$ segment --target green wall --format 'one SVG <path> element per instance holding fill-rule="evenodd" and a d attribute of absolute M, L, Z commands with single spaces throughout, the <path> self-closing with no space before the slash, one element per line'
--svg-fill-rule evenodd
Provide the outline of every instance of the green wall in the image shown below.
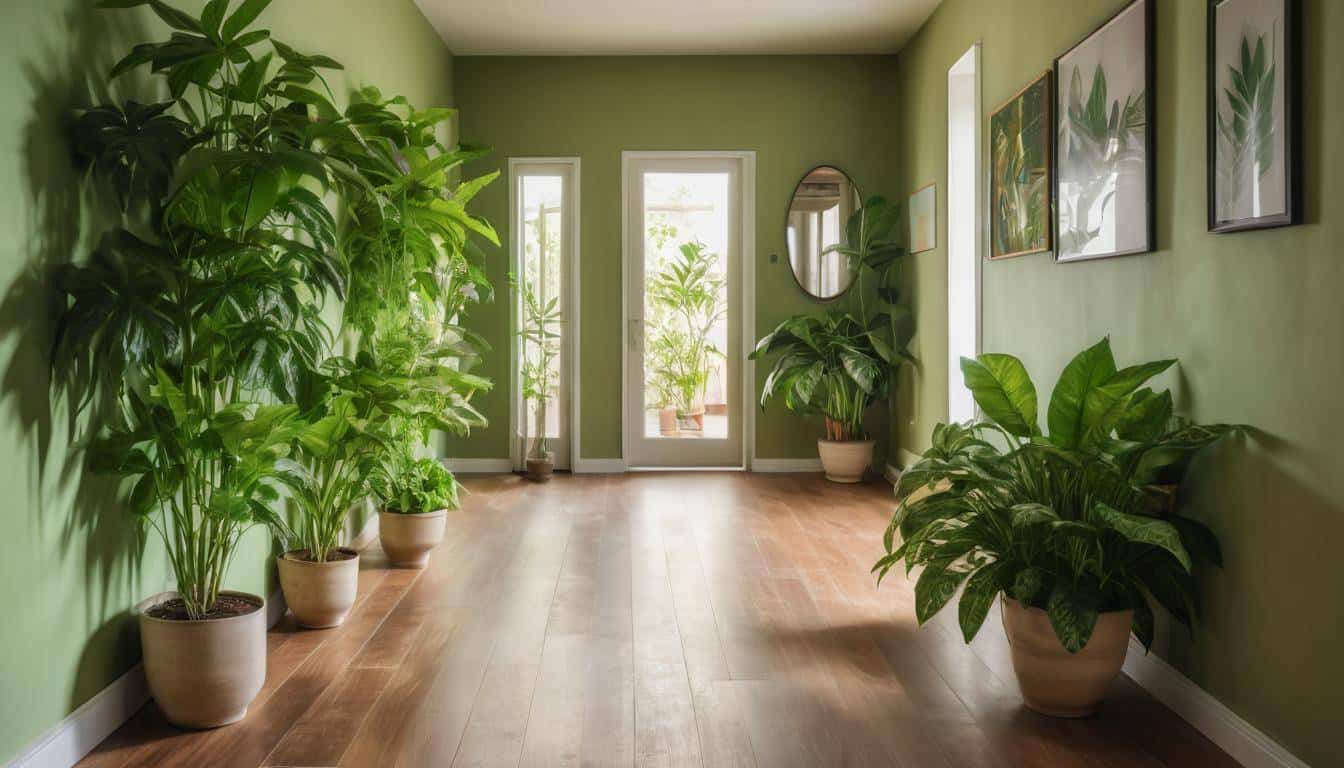
<path fill-rule="evenodd" d="M 1061 266 L 1045 253 L 983 265 L 983 349 L 1020 355 L 1044 391 L 1075 352 L 1109 333 L 1121 363 L 1177 356 L 1181 368 L 1167 378 L 1184 412 L 1197 420 L 1248 423 L 1263 433 L 1213 450 L 1197 467 L 1186 495 L 1189 509 L 1218 531 L 1225 549 L 1226 569 L 1203 573 L 1204 623 L 1192 634 L 1174 628 L 1162 654 L 1202 687 L 1313 766 L 1344 765 L 1336 731 L 1344 703 L 1344 664 L 1339 639 L 1344 633 L 1344 577 L 1337 565 L 1336 543 L 1344 538 L 1344 481 L 1337 438 L 1344 425 L 1344 363 L 1341 243 L 1344 220 L 1331 214 L 1344 194 L 1344 48 L 1326 43 L 1344 34 L 1344 4 L 1333 0 L 1304 1 L 1305 224 L 1287 229 L 1222 235 L 1205 232 L 1205 2 L 1160 0 L 1157 7 L 1157 248 L 1149 254 Z M 1124 4 L 1123 0 L 946 0 L 899 57 L 900 162 L 904 191 L 933 178 L 939 183 L 940 241 L 946 242 L 946 73 L 972 43 L 982 41 L 983 104 L 986 114 Z M 923 450 L 934 423 L 946 419 L 946 255 L 941 247 L 914 259 L 919 332 L 913 351 L 927 364 L 906 394 L 915 422 L 895 428 L 895 437 L 906 450 Z"/>
<path fill-rule="evenodd" d="M 791 314 L 820 309 L 799 290 L 789 271 L 783 221 L 792 190 L 800 176 L 815 164 L 830 163 L 849 171 L 864 194 L 895 194 L 896 82 L 893 57 L 796 57 L 456 58 L 456 85 L 463 139 L 491 144 L 495 155 L 467 170 L 469 175 L 505 167 L 510 156 L 578 156 L 582 159 L 580 279 L 582 293 L 581 346 L 581 453 L 584 458 L 615 458 L 621 455 L 621 152 L 625 150 L 756 150 L 756 329 L 761 335 Z M 815 457 L 820 426 L 774 406 L 757 416 L 757 455 L 763 457 Z M 465 440 L 449 440 L 450 457 L 508 457 L 508 391 L 501 385 L 477 402 L 492 424 Z M 485 334 L 495 351 L 485 360 L 485 373 L 501 384 L 508 377 L 509 302 L 501 289 L 494 304 L 473 310 L 470 322 Z M 508 185 L 501 180 L 480 196 L 477 212 L 489 218 L 508 243 Z M 508 260 L 503 254 L 489 265 L 495 286 L 503 286 Z M 758 388 L 768 370 L 757 366 Z"/>
<path fill-rule="evenodd" d="M 0 514 L 6 545 L 0 560 L 0 610 L 7 618 L 0 645 L 0 764 L 14 755 L 138 661 L 138 640 L 127 610 L 139 600 L 165 588 L 170 576 L 158 539 L 143 540 L 109 500 L 114 489 L 85 475 L 74 456 L 67 408 L 49 395 L 46 355 L 52 326 L 43 276 L 53 266 L 84 253 L 97 234 L 97 205 L 82 196 L 65 137 L 70 111 L 107 97 L 106 71 L 133 43 L 164 35 L 164 29 L 149 15 L 92 11 L 92 0 L 5 1 L 0 36 L 0 106 L 0 207 L 0 486 L 6 498 Z M 451 103 L 451 56 L 410 0 L 369 3 L 358 0 L 280 0 L 261 18 L 276 36 L 304 50 L 327 52 L 345 63 L 349 72 L 331 82 L 338 96 L 369 82 L 425 105 Z M 272 591 L 269 534 L 259 529 L 248 534 L 232 566 L 228 586 L 262 594 Z M 130 80 L 116 85 L 113 95 L 154 97 Z"/>

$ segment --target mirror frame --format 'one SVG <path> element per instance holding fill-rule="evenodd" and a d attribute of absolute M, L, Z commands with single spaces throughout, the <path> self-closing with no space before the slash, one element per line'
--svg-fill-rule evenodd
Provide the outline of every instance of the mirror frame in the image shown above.
<path fill-rule="evenodd" d="M 823 304 L 835 302 L 846 296 L 853 287 L 858 269 L 854 270 L 853 275 L 843 290 L 830 297 L 817 296 L 808 290 L 801 282 L 793 265 L 792 254 L 789 249 L 788 235 L 789 221 L 793 201 L 800 186 L 813 172 L 825 168 L 840 172 L 848 181 L 861 208 L 863 204 L 863 197 L 852 176 L 840 166 L 832 163 L 823 162 L 812 166 L 801 175 L 792 187 L 785 213 L 784 230 L 786 259 L 790 274 L 799 290 L 809 299 Z M 846 231 L 847 220 L 840 223 L 841 232 Z"/>

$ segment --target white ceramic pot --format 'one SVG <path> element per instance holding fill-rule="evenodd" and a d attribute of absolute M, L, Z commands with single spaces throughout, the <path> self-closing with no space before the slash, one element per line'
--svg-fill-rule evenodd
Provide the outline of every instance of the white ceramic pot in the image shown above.
<path fill-rule="evenodd" d="M 254 605 L 256 609 L 243 615 L 203 620 L 179 620 L 153 617 L 147 614 L 150 609 L 179 596 L 175 593 L 164 593 L 145 600 L 136 607 L 141 637 L 145 674 L 151 694 L 169 722 L 184 728 L 198 729 L 218 727 L 241 720 L 264 683 L 266 672 L 266 612 L 264 599 L 246 593 L 222 591 L 220 595 L 240 598 Z"/>
<path fill-rule="evenodd" d="M 379 512 L 379 534 L 381 545 L 392 566 L 419 569 L 426 567 L 430 555 L 443 539 L 446 525 L 446 509 L 431 512 L 412 514 L 389 512 L 384 510 Z"/>
<path fill-rule="evenodd" d="M 867 469 L 871 465 L 875 442 L 871 440 L 853 441 L 837 441 L 818 439 L 818 450 L 826 479 L 840 483 L 856 483 L 861 482 Z"/>
<path fill-rule="evenodd" d="M 337 547 L 337 551 L 350 555 L 347 559 L 330 560 L 320 563 L 301 558 L 294 552 L 288 552 L 277 558 L 280 582 L 287 605 L 300 626 L 311 628 L 329 628 L 341 624 L 354 604 L 357 590 L 359 558 L 355 550 Z"/>
<path fill-rule="evenodd" d="M 1011 648 L 1011 657 L 1024 701 L 1029 708 L 1046 715 L 1068 718 L 1084 717 L 1093 714 L 1121 669 L 1126 655 L 1133 616 L 1132 610 L 1101 613 L 1088 643 L 1076 653 L 1069 653 L 1059 640 L 1044 609 L 1025 606 L 1006 596 L 1001 596 L 1003 625 Z"/>

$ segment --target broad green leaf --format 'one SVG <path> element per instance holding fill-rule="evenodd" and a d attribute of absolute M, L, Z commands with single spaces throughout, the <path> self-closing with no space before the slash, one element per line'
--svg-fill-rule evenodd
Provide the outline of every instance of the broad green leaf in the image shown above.
<path fill-rule="evenodd" d="M 1131 607 L 1134 613 L 1131 630 L 1135 636 L 1142 643 L 1146 650 L 1151 650 L 1154 633 L 1154 615 L 1147 598 L 1137 586 L 1131 585 L 1128 591 L 1129 593 Z"/>
<path fill-rule="evenodd" d="M 984 354 L 975 359 L 962 357 L 961 364 L 965 384 L 971 391 L 977 404 L 985 414 L 1011 434 L 1025 438 L 1039 434 L 1037 423 L 1037 397 L 1035 387 L 1021 361 L 1011 355 L 995 354 Z"/>
<path fill-rule="evenodd" d="M 251 229 L 261 222 L 275 206 L 279 198 L 283 172 L 279 167 L 268 165 L 256 168 L 252 177 L 252 181 L 247 193 L 244 223 L 245 228 Z"/>
<path fill-rule="evenodd" d="M 967 576 L 967 572 L 959 572 L 929 565 L 920 575 L 915 588 L 917 622 L 922 625 L 934 616 L 955 594 L 957 589 Z"/>
<path fill-rule="evenodd" d="M 1023 527 L 1036 524 L 1056 521 L 1060 519 L 1057 513 L 1051 507 L 1037 503 L 1024 503 L 1013 506 L 1010 510 L 1012 525 L 1016 527 Z"/>
<path fill-rule="evenodd" d="M 1045 572 L 1035 567 L 1027 567 L 1018 572 L 1009 590 L 1010 596 L 1025 605 L 1034 605 L 1044 590 L 1046 578 Z"/>
<path fill-rule="evenodd" d="M 1061 448 L 1074 449 L 1078 447 L 1086 431 L 1084 404 L 1089 393 L 1116 373 L 1116 369 L 1108 338 L 1104 338 L 1101 342 L 1079 353 L 1064 369 L 1053 391 L 1047 413 L 1050 441 Z"/>
<path fill-rule="evenodd" d="M 156 392 L 173 415 L 176 424 L 181 425 L 187 421 L 187 402 L 183 393 L 162 368 L 155 368 Z"/>
<path fill-rule="evenodd" d="M 1179 515 L 1173 515 L 1165 519 L 1176 528 L 1187 551 L 1191 554 L 1193 559 L 1205 560 L 1219 567 L 1223 565 L 1222 552 L 1217 537 L 1208 527 L 1193 519 Z"/>
<path fill-rule="evenodd" d="M 1086 645 L 1090 638 L 1099 615 L 1096 590 L 1059 583 L 1049 597 L 1046 608 L 1047 614 L 1058 638 L 1069 653 L 1076 653 Z"/>
<path fill-rule="evenodd" d="M 1087 392 L 1084 400 L 1082 424 L 1085 436 L 1099 432 L 1108 434 L 1121 415 L 1130 395 L 1149 379 L 1175 364 L 1176 360 L 1162 360 L 1123 368 L 1113 374 L 1100 384 Z"/>
<path fill-rule="evenodd" d="M 268 7 L 272 0 L 244 0 L 224 23 L 221 32 L 221 36 L 226 42 L 231 42 Z"/>
<path fill-rule="evenodd" d="M 983 623 L 994 600 L 1003 588 L 999 578 L 1003 566 L 1003 562 L 993 562 L 974 572 L 967 582 L 958 606 L 959 623 L 965 642 L 970 643 L 975 637 Z"/>
<path fill-rule="evenodd" d="M 1192 568 L 1191 558 L 1182 543 L 1180 535 L 1176 528 L 1171 524 L 1159 519 L 1123 513 L 1103 503 L 1097 503 L 1093 508 L 1093 516 L 1105 523 L 1108 527 L 1132 541 L 1158 547 L 1167 551 L 1188 571 Z"/>
<path fill-rule="evenodd" d="M 1116 423 L 1115 427 L 1117 435 L 1123 440 L 1144 442 L 1157 439 L 1165 431 L 1173 413 L 1173 403 L 1170 391 L 1155 393 L 1150 389 L 1145 388 L 1134 392 Z"/>

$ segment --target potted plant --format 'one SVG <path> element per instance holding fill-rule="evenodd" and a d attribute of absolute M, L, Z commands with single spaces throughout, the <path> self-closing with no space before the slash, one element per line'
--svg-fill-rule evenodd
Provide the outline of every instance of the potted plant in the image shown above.
<path fill-rule="evenodd" d="M 848 220 L 847 243 L 827 248 L 847 255 L 857 272 L 847 308 L 831 310 L 821 316 L 799 315 L 787 319 L 759 341 L 749 358 L 756 360 L 773 353 L 779 355 L 764 385 L 760 400 L 763 409 L 769 400 L 779 395 L 789 410 L 806 414 L 818 413 L 824 418 L 825 436 L 818 440 L 818 451 L 827 480 L 849 484 L 861 481 L 872 461 L 874 446 L 864 427 L 865 413 L 873 403 L 885 400 L 896 365 L 911 358 L 897 341 L 901 333 L 900 322 L 909 317 L 909 310 L 898 304 L 899 292 L 895 274 L 904 251 L 888 240 L 898 218 L 898 209 L 883 198 L 874 196 Z M 870 271 L 877 277 L 876 297 L 867 297 L 863 280 Z"/>
<path fill-rule="evenodd" d="M 674 411 L 676 431 L 698 433 L 703 432 L 705 408 L 704 399 L 712 359 L 723 354 L 713 343 L 711 335 L 726 313 L 725 289 L 726 279 L 717 271 L 718 255 L 708 251 L 702 242 L 691 242 L 680 245 L 678 255 L 652 276 L 646 293 L 650 304 L 660 319 L 651 325 L 649 352 L 657 388 L 669 396 Z"/>
<path fill-rule="evenodd" d="M 555 398 L 558 384 L 555 364 L 560 352 L 560 326 L 561 320 L 557 296 L 544 300 L 540 299 L 529 282 L 510 277 L 511 283 L 520 295 L 523 310 L 522 327 L 517 334 L 523 345 L 523 356 L 521 368 L 521 395 L 525 404 L 530 404 L 535 415 L 535 434 L 525 460 L 527 478 L 540 483 L 552 478 L 554 466 L 554 454 L 550 451 L 547 424 L 547 406 Z M 526 417 L 522 421 L 524 446 L 528 442 Z"/>
<path fill-rule="evenodd" d="M 1144 383 L 1176 362 L 1164 360 L 1117 369 L 1107 339 L 1075 356 L 1060 376 L 1048 406 L 1048 436 L 1037 423 L 1037 393 L 1022 363 L 1010 355 L 992 354 L 961 360 L 965 381 L 986 419 L 977 423 L 939 425 L 922 460 L 904 472 L 896 490 L 902 499 L 885 537 L 886 555 L 873 566 L 880 578 L 899 562 L 922 570 L 915 585 L 917 619 L 925 623 L 960 591 L 959 622 L 967 643 L 976 635 L 995 600 L 999 599 L 1014 666 L 1026 705 L 1049 716 L 1076 717 L 1093 713 L 1123 663 L 1131 630 L 1147 648 L 1153 637 L 1153 599 L 1187 625 L 1197 616 L 1197 590 L 1191 566 L 1200 558 L 1221 564 L 1217 540 L 1205 526 L 1190 518 L 1161 511 L 1148 491 L 1152 484 L 1177 482 L 1189 457 L 1234 428 L 1226 425 L 1198 426 L 1173 419 L 1171 394 L 1142 387 Z"/>
<path fill-rule="evenodd" d="M 390 563 L 395 567 L 424 568 L 432 551 L 442 541 L 446 525 L 446 512 L 459 508 L 459 487 L 456 480 L 440 461 L 428 458 L 416 459 L 404 450 L 393 462 L 380 468 L 371 481 L 375 497 L 380 501 L 379 522 L 380 541 Z"/>
<path fill-rule="evenodd" d="M 299 426 L 294 406 L 266 403 L 293 403 L 295 383 L 313 366 L 330 336 L 321 316 L 321 296 L 342 295 L 347 279 L 326 192 L 342 193 L 355 180 L 339 178 L 320 133 L 343 122 L 323 93 L 319 70 L 341 67 L 328 57 L 303 55 L 252 25 L 267 3 L 213 0 L 196 16 L 155 1 L 151 9 L 174 30 L 171 40 L 138 45 L 112 68 L 113 77 L 148 64 L 170 98 L 154 105 L 129 101 L 101 105 L 78 116 L 73 134 L 94 180 L 120 203 L 120 219 L 87 261 L 62 267 L 55 280 L 64 303 L 53 348 L 54 379 L 65 384 L 70 401 L 101 432 L 91 445 L 90 467 L 133 479 L 125 505 L 163 540 L 176 582 L 176 591 L 146 600 L 137 610 L 149 688 L 169 720 L 184 727 L 213 727 L 240 719 L 264 681 L 266 623 L 263 598 L 223 589 L 227 569 L 243 532 L 256 523 L 275 523 L 278 469 Z M 107 8 L 150 4 L 122 1 Z"/>

